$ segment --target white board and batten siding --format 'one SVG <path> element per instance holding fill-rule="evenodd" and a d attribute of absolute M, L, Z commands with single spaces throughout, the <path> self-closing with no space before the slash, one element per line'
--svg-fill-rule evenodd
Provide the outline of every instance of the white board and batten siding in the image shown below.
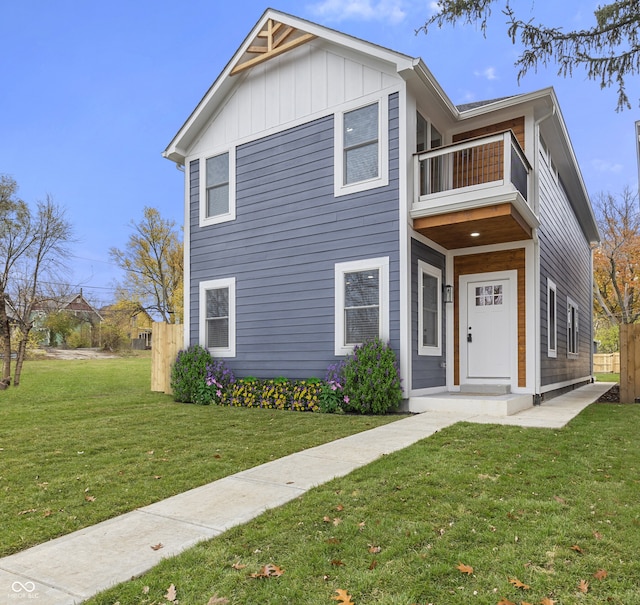
<path fill-rule="evenodd" d="M 252 68 L 243 74 L 235 76 L 238 82 L 201 136 L 194 143 L 188 152 L 189 158 L 209 154 L 236 144 L 246 142 L 332 113 L 361 99 L 365 100 L 383 91 L 387 93 L 399 89 L 404 83 L 391 66 L 370 57 L 364 57 L 341 48 L 339 55 L 337 49 L 325 41 L 316 40 Z"/>

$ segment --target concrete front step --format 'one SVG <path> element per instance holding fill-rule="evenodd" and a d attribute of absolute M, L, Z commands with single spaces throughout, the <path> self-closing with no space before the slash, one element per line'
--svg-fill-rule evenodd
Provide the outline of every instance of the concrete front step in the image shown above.
<path fill-rule="evenodd" d="M 488 395 L 493 396 L 511 394 L 511 386 L 507 384 L 464 384 L 460 386 L 460 393 L 471 395 Z"/>
<path fill-rule="evenodd" d="M 472 394 L 457 392 L 450 392 L 409 398 L 409 411 L 419 413 L 428 411 L 450 413 L 458 413 L 501 417 L 513 415 L 523 410 L 533 407 L 533 395 L 513 394 L 509 393 L 500 395 Z"/>

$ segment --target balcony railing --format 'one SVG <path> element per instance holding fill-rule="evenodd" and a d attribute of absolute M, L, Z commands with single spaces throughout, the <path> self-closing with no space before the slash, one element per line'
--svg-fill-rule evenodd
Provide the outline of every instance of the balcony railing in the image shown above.
<path fill-rule="evenodd" d="M 414 155 L 415 170 L 414 175 L 415 180 L 416 204 L 432 201 L 441 196 L 473 191 L 481 195 L 478 189 L 500 188 L 509 191 L 518 191 L 527 203 L 528 175 L 531 167 L 511 130 L 505 132 L 469 140 Z M 493 192 L 486 191 L 487 196 Z"/>

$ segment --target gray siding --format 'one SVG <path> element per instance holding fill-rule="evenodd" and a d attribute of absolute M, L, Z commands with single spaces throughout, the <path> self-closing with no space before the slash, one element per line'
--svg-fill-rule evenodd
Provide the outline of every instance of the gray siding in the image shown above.
<path fill-rule="evenodd" d="M 442 386 L 446 386 L 446 370 L 443 366 L 446 358 L 446 343 L 445 310 L 443 302 L 441 313 L 442 356 L 430 356 L 418 355 L 418 291 L 419 287 L 418 278 L 418 261 L 420 260 L 442 270 L 443 286 L 445 278 L 445 256 L 414 239 L 411 239 L 411 319 L 412 360 L 411 389 L 419 389 Z"/>
<path fill-rule="evenodd" d="M 576 218 L 564 189 L 548 168 L 544 159 L 539 158 L 540 169 L 540 248 L 541 378 L 541 385 L 546 385 L 573 380 L 590 374 L 592 353 L 591 256 L 590 246 Z M 547 282 L 549 278 L 557 285 L 557 358 L 548 357 L 547 310 Z M 579 354 L 577 358 L 569 358 L 567 354 L 567 296 L 576 302 L 579 308 Z"/>
<path fill-rule="evenodd" d="M 333 115 L 239 146 L 236 157 L 236 220 L 203 228 L 198 227 L 198 198 L 197 177 L 191 167 L 191 281 L 190 286 L 191 342 L 198 343 L 198 285 L 202 280 L 236 277 L 236 357 L 227 362 L 239 376 L 271 377 L 281 375 L 291 378 L 323 377 L 328 365 L 336 360 L 334 353 L 334 265 L 338 262 L 388 256 L 390 273 L 390 339 L 393 349 L 399 350 L 398 94 L 389 99 L 389 186 L 334 198 Z"/>

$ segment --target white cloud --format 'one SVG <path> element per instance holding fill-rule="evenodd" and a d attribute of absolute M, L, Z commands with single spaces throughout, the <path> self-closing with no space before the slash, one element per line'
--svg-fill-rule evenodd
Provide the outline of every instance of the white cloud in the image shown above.
<path fill-rule="evenodd" d="M 431 15 L 438 13 L 441 9 L 439 2 L 436 0 L 432 0 L 434 1 L 429 2 L 428 8 Z"/>
<path fill-rule="evenodd" d="M 404 20 L 406 13 L 404 9 L 404 0 L 323 0 L 308 7 L 316 16 L 339 22 L 345 20 L 352 19 L 369 21 L 373 20 L 386 21 L 393 23 L 398 23 Z"/>
<path fill-rule="evenodd" d="M 614 163 L 607 160 L 597 159 L 593 159 L 591 163 L 594 169 L 599 172 L 619 174 L 623 171 L 624 167 L 621 163 Z"/>
<path fill-rule="evenodd" d="M 498 78 L 495 67 L 489 67 L 481 71 L 475 70 L 473 74 L 477 77 L 482 77 L 488 80 L 497 80 Z"/>

